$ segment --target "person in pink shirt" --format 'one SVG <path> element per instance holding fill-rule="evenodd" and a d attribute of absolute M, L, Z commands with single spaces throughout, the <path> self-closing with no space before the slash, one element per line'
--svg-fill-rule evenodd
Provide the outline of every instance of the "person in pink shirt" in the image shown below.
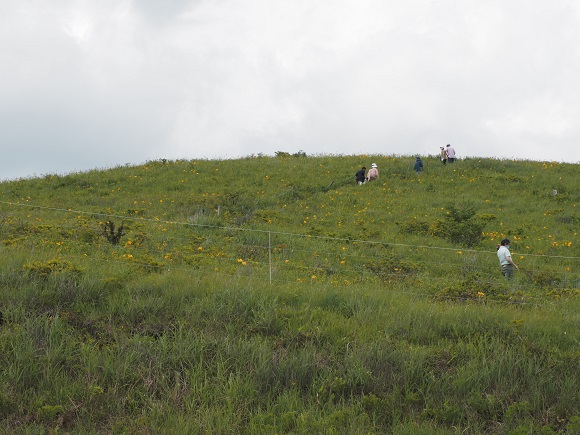
<path fill-rule="evenodd" d="M 453 147 L 449 144 L 447 144 L 446 149 L 447 158 L 449 163 L 453 163 L 455 160 L 456 153 Z"/>
<path fill-rule="evenodd" d="M 379 176 L 379 172 L 376 163 L 372 163 L 371 168 L 368 172 L 366 177 L 367 181 L 371 181 L 378 180 Z"/>

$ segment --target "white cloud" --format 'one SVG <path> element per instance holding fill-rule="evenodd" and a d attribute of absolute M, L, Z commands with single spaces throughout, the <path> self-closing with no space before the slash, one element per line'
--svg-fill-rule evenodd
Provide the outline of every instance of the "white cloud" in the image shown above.
<path fill-rule="evenodd" d="M 453 143 L 461 156 L 487 156 L 580 161 L 580 152 L 575 144 L 580 132 L 577 121 L 580 113 L 578 74 L 580 70 L 580 8 L 576 2 L 505 1 L 474 2 L 416 0 L 389 3 L 379 0 L 296 0 L 291 2 L 275 0 L 180 0 L 161 6 L 157 1 L 74 1 L 52 2 L 7 0 L 0 7 L 0 49 L 4 55 L 0 85 L 0 140 L 5 158 L 0 169 L 2 178 L 87 169 L 157 158 L 231 157 L 282 150 L 314 153 L 435 153 L 441 144 Z"/>

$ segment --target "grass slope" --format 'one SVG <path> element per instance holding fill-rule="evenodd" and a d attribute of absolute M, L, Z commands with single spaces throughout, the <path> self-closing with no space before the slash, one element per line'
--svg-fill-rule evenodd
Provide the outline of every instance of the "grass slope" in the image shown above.
<path fill-rule="evenodd" d="M 444 166 L 433 157 L 424 158 L 425 170 L 419 175 L 412 170 L 413 158 L 402 156 L 292 156 L 280 153 L 275 157 L 251 157 L 237 160 L 163 161 L 60 176 L 55 174 L 0 183 L 0 419 L 0 430 L 9 433 L 523 433 L 576 433 L 580 432 L 579 249 L 578 239 L 579 165 L 469 158 Z M 501 277 L 494 248 L 504 236 L 512 239 L 511 250 L 520 269 L 512 281 Z M 354 184 L 355 171 L 376 161 L 381 180 L 361 186 Z"/>

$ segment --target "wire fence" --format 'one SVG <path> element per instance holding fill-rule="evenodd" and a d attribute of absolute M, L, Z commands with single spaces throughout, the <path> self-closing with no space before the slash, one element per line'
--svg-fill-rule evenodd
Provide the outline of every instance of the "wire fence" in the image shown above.
<path fill-rule="evenodd" d="M 505 279 L 501 276 L 495 251 L 397 243 L 377 240 L 364 240 L 267 230 L 256 228 L 222 226 L 189 220 L 185 222 L 58 208 L 0 202 L 6 213 L 13 207 L 27 208 L 26 216 L 3 214 L 0 231 L 5 247 L 15 246 L 30 261 L 43 261 L 60 256 L 74 258 L 80 263 L 87 262 L 109 268 L 115 265 L 126 265 L 148 271 L 179 271 L 198 274 L 213 274 L 234 279 L 249 279 L 280 285 L 295 283 L 351 285 L 377 284 L 395 288 L 414 288 L 418 294 L 432 295 L 454 286 L 459 288 L 456 293 L 468 290 L 483 294 L 497 285 L 505 285 Z M 532 254 L 512 252 L 514 259 L 521 267 L 511 286 L 520 290 L 533 287 L 560 290 L 580 288 L 578 272 L 579 257 L 573 256 Z M 109 230 L 109 235 L 120 235 L 117 241 L 107 237 L 104 223 L 117 221 L 117 227 Z M 448 298 L 455 294 L 448 291 Z"/>

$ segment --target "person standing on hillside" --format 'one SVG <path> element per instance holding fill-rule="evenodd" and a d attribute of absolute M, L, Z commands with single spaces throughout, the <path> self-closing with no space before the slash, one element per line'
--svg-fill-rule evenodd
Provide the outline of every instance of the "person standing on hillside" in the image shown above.
<path fill-rule="evenodd" d="M 367 167 L 363 166 L 362 167 L 355 175 L 356 182 L 360 185 L 361 185 L 365 182 L 365 178 L 366 168 Z"/>
<path fill-rule="evenodd" d="M 443 165 L 446 165 L 447 159 L 447 154 L 444 147 L 440 147 L 440 158 Z"/>
<path fill-rule="evenodd" d="M 420 157 L 418 155 L 416 158 L 416 161 L 414 165 L 414 169 L 417 174 L 419 174 L 423 169 L 423 163 Z"/>
<path fill-rule="evenodd" d="M 455 160 L 456 153 L 453 147 L 449 144 L 447 144 L 446 149 L 447 159 L 449 163 L 453 163 Z"/>
<path fill-rule="evenodd" d="M 366 179 L 370 182 L 371 181 L 378 180 L 379 176 L 379 172 L 376 163 L 372 163 L 371 168 L 368 172 L 367 175 Z"/>
<path fill-rule="evenodd" d="M 513 277 L 513 273 L 514 269 L 518 270 L 518 266 L 513 262 L 509 249 L 510 245 L 510 240 L 506 238 L 502 240 L 498 246 L 497 254 L 500 264 L 502 275 L 510 279 Z"/>

